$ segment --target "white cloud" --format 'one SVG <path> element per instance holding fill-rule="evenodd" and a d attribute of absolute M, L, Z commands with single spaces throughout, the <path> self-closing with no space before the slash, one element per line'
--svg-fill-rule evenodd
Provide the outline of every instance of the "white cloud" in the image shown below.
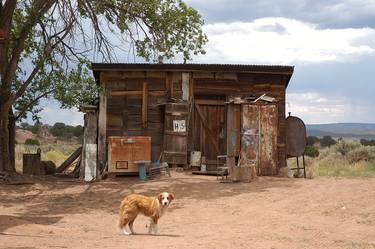
<path fill-rule="evenodd" d="M 286 113 L 291 112 L 293 116 L 300 117 L 305 123 L 310 124 L 328 123 L 347 122 L 349 121 L 354 122 L 375 122 L 375 117 L 372 116 L 373 111 L 365 104 L 357 103 L 353 103 L 349 98 L 335 95 L 329 95 L 317 92 L 295 92 L 291 93 L 287 93 L 286 100 Z"/>
<path fill-rule="evenodd" d="M 204 29 L 209 39 L 206 49 L 208 53 L 203 56 L 199 56 L 196 61 L 203 62 L 236 63 L 261 63 L 288 64 L 302 62 L 325 62 L 329 61 L 338 62 L 351 60 L 362 56 L 375 54 L 375 45 L 373 42 L 375 35 L 375 29 L 367 28 L 349 29 L 319 29 L 317 25 L 306 23 L 292 19 L 270 17 L 266 18 L 257 19 L 251 22 L 217 23 L 205 25 Z"/>
<path fill-rule="evenodd" d="M 44 108 L 42 112 L 40 114 L 42 118 L 41 117 L 41 122 L 43 123 L 52 125 L 57 122 L 61 122 L 67 124 L 76 126 L 77 125 L 83 125 L 83 113 L 82 113 L 75 109 L 60 109 L 56 106 L 52 105 L 53 106 L 48 106 Z"/>

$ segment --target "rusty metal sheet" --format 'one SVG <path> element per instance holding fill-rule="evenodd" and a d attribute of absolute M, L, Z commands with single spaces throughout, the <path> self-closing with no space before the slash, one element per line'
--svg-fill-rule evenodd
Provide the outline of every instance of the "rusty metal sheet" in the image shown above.
<path fill-rule="evenodd" d="M 278 111 L 276 105 L 260 105 L 260 111 L 261 115 L 260 116 L 261 128 L 260 151 L 261 154 L 260 157 L 259 175 L 277 175 L 277 138 L 278 116 Z"/>
<path fill-rule="evenodd" d="M 241 139 L 241 156 L 243 164 L 255 164 L 259 175 L 275 175 L 277 172 L 277 137 L 278 115 L 278 110 L 276 105 L 272 104 L 249 104 L 247 105 L 242 105 L 242 116 Z"/>
<path fill-rule="evenodd" d="M 133 162 L 139 160 L 151 160 L 151 137 L 147 136 L 111 136 L 108 138 L 109 142 L 109 153 L 108 166 L 109 172 L 118 172 L 131 173 L 138 172 L 138 166 Z"/>
<path fill-rule="evenodd" d="M 287 156 L 294 156 L 292 157 L 300 156 L 304 153 L 306 146 L 306 128 L 304 122 L 299 118 L 294 116 L 290 116 L 286 118 L 286 150 Z"/>

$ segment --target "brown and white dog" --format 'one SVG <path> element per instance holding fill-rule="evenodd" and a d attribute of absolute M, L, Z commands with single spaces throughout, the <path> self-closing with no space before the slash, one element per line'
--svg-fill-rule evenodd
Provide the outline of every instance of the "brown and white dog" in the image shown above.
<path fill-rule="evenodd" d="M 133 227 L 133 224 L 139 213 L 151 218 L 148 234 L 152 234 L 153 231 L 155 235 L 158 234 L 158 226 L 157 228 L 158 221 L 167 209 L 169 205 L 174 198 L 174 196 L 172 193 L 164 192 L 155 197 L 149 197 L 142 195 L 137 194 L 133 194 L 129 195 L 123 199 L 120 206 L 119 221 L 119 227 L 125 235 L 135 234 Z M 126 231 L 126 226 L 129 226 L 130 232 Z"/>

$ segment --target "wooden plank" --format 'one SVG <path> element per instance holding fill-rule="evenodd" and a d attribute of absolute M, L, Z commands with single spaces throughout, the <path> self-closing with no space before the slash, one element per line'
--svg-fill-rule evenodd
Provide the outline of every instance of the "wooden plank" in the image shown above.
<path fill-rule="evenodd" d="M 218 105 L 223 106 L 225 105 L 225 101 L 223 100 L 218 100 L 202 99 L 195 99 L 195 104 L 202 105 Z"/>
<path fill-rule="evenodd" d="M 182 100 L 188 101 L 190 98 L 190 92 L 189 88 L 190 78 L 190 73 L 182 73 Z"/>
<path fill-rule="evenodd" d="M 211 141 L 218 155 L 219 153 L 220 155 L 220 150 L 215 138 L 213 135 L 213 133 L 210 128 L 208 124 L 203 115 L 202 111 L 199 106 L 200 105 L 195 104 L 195 107 L 197 111 L 197 113 L 200 119 L 208 134 Z"/>
<path fill-rule="evenodd" d="M 109 95 L 112 96 L 122 96 L 137 95 L 142 96 L 142 91 L 110 91 Z"/>
<path fill-rule="evenodd" d="M 109 94 L 111 96 L 135 96 L 142 97 L 143 91 L 143 90 L 141 91 L 110 91 Z M 150 91 L 149 90 L 148 95 L 153 96 L 164 96 L 166 95 L 166 91 Z"/>
<path fill-rule="evenodd" d="M 96 179 L 98 176 L 97 164 L 96 162 L 97 148 L 96 144 L 85 144 L 85 157 L 84 161 L 83 161 L 85 165 L 84 176 L 84 180 L 88 182 L 89 182 Z"/>
<path fill-rule="evenodd" d="M 103 169 L 106 163 L 107 147 L 107 140 L 106 136 L 107 124 L 107 99 L 106 92 L 105 88 L 100 94 L 99 101 L 99 107 L 98 128 L 98 154 L 99 168 Z M 105 78 L 101 73 L 100 79 L 100 83 L 103 87 L 105 83 Z"/>
<path fill-rule="evenodd" d="M 148 101 L 148 93 L 147 82 L 143 82 L 142 99 L 142 126 L 143 128 L 147 128 L 147 119 Z"/>
<path fill-rule="evenodd" d="M 235 158 L 234 157 L 239 155 L 240 137 L 241 120 L 240 115 L 241 110 L 240 109 L 240 105 L 230 104 L 229 104 L 227 108 L 227 139 L 226 143 L 227 149 L 227 154 L 228 158 L 231 157 Z"/>
<path fill-rule="evenodd" d="M 71 165 L 82 153 L 82 147 L 79 147 L 56 169 L 56 173 L 61 173 Z"/>
<path fill-rule="evenodd" d="M 84 131 L 83 140 L 82 157 L 80 167 L 80 179 L 84 179 L 85 175 L 86 161 L 86 157 L 90 157 L 93 161 L 89 163 L 97 170 L 97 154 L 91 154 L 89 153 L 94 151 L 93 150 L 89 151 L 86 150 L 86 145 L 93 144 L 94 144 L 95 150 L 94 152 L 97 153 L 97 134 L 98 120 L 97 113 L 95 112 L 89 112 L 84 115 Z"/>
<path fill-rule="evenodd" d="M 189 102 L 192 103 L 194 98 L 194 82 L 193 73 L 190 73 L 189 88 Z"/>
<path fill-rule="evenodd" d="M 171 95 L 171 87 L 172 77 L 172 73 L 168 72 L 166 76 L 165 81 L 166 97 L 168 99 L 170 99 Z"/>

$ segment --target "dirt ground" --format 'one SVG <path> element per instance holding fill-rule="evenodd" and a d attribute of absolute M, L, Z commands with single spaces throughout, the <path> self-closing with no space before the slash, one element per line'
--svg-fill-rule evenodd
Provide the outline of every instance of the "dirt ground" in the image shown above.
<path fill-rule="evenodd" d="M 195 176 L 185 173 L 173 173 L 172 177 L 143 183 L 134 178 L 118 178 L 90 184 L 69 181 L 65 179 L 45 179 L 33 185 L 0 185 L 0 248 L 125 248 L 129 249 L 148 248 L 283 248 L 375 248 L 375 178 L 348 179 L 320 178 L 311 180 L 262 177 L 251 183 L 224 184 L 217 182 L 215 177 Z M 116 228 L 118 207 L 122 197 L 130 193 L 154 195 L 162 191 L 175 192 L 176 200 L 171 204 L 170 209 L 160 221 L 159 226 L 160 237 L 148 235 L 145 225 L 149 220 L 140 216 L 135 223 L 135 230 L 139 235 L 130 236 L 120 235 Z"/>

